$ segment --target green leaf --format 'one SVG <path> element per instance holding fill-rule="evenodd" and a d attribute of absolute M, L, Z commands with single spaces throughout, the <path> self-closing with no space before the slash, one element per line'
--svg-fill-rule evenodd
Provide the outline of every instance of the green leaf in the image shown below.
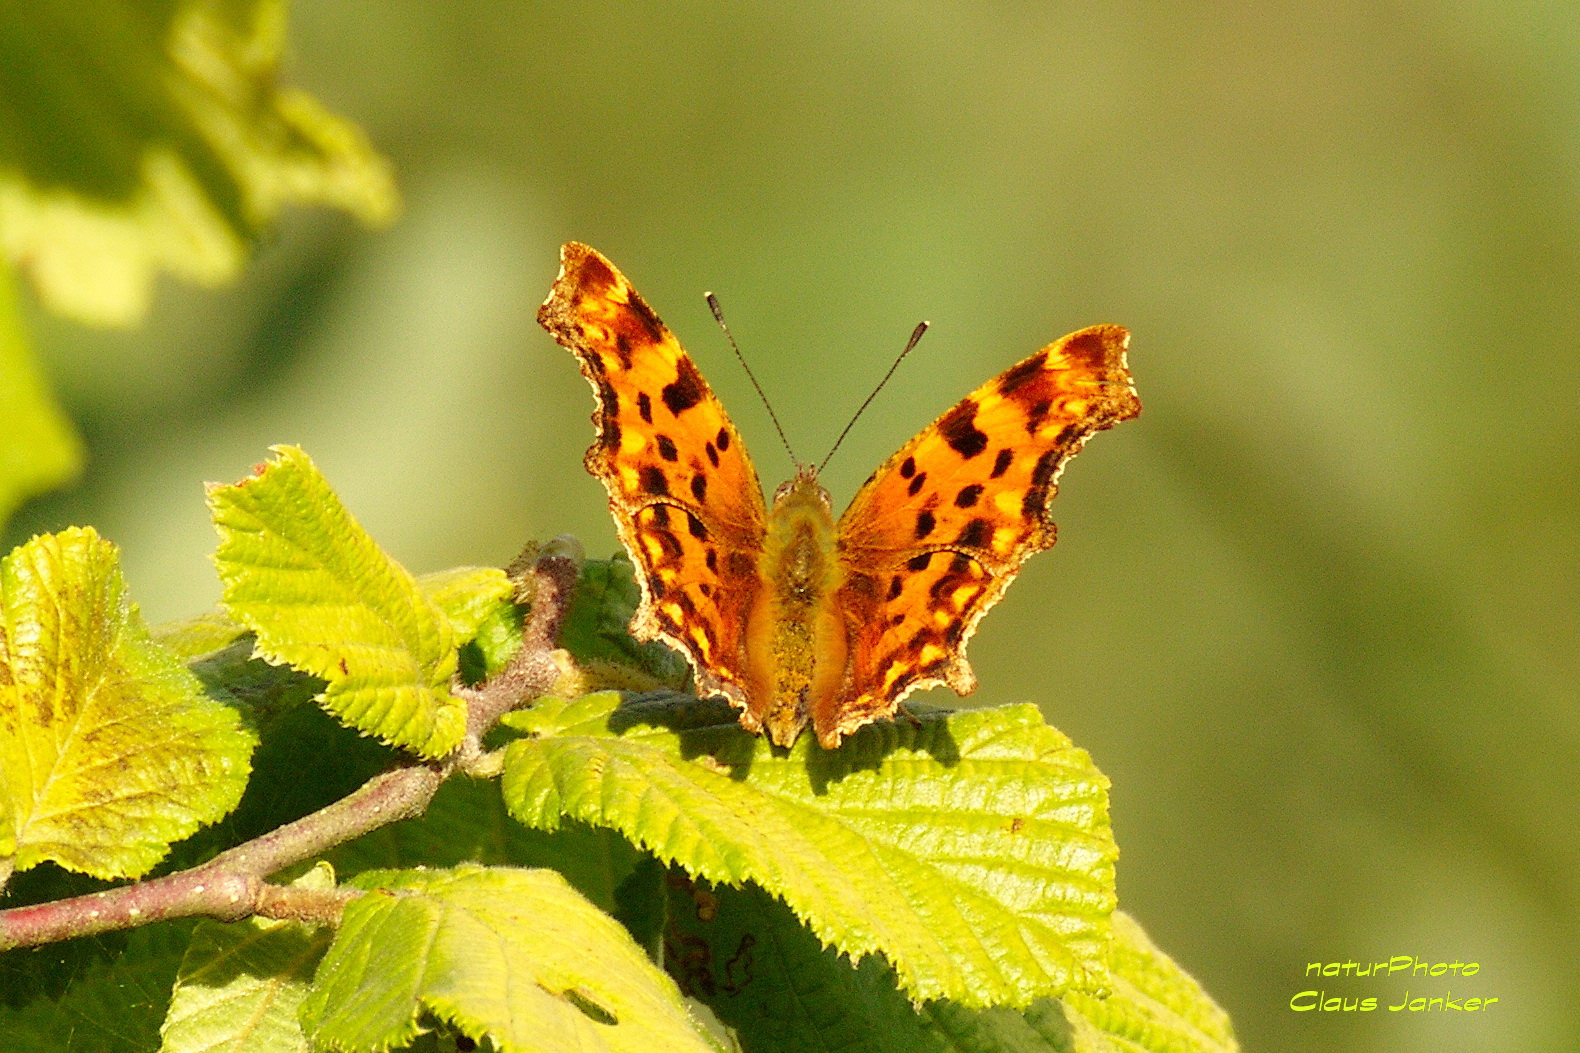
<path fill-rule="evenodd" d="M 254 737 L 232 709 L 205 696 L 196 677 L 151 639 L 136 609 L 127 602 L 115 548 L 90 529 L 75 528 L 35 538 L 0 561 L 0 791 L 15 849 L 14 869 L 23 870 L 47 859 L 101 878 L 137 877 L 154 867 L 171 844 L 234 809 L 246 785 Z"/>
<path fill-rule="evenodd" d="M 528 828 L 508 817 L 496 782 L 457 775 L 446 780 L 421 816 L 385 826 L 331 851 L 327 856 L 341 874 L 354 874 L 373 869 L 439 868 L 468 863 L 525 867 L 544 867 L 556 870 L 598 907 L 612 914 L 618 907 L 616 892 L 643 856 L 615 831 L 571 823 L 552 833 Z"/>
<path fill-rule="evenodd" d="M 236 621 L 220 610 L 213 610 L 193 617 L 159 624 L 150 628 L 152 638 L 161 645 L 183 659 L 191 661 L 228 647 L 250 631 L 246 626 Z"/>
<path fill-rule="evenodd" d="M 659 643 L 639 643 L 629 634 L 628 625 L 641 597 L 629 559 L 622 553 L 606 561 L 591 560 L 584 562 L 575 592 L 561 625 L 559 641 L 575 658 L 598 687 L 613 687 L 630 690 L 681 689 L 688 685 L 691 671 L 681 654 Z"/>
<path fill-rule="evenodd" d="M 671 980 L 655 967 L 619 924 L 581 897 L 555 872 L 467 866 L 448 871 L 372 872 L 356 883 L 377 890 L 352 902 L 303 1008 L 303 1021 L 315 1043 L 346 1051 L 382 1051 L 416 1037 L 424 1010 L 478 1040 L 487 1034 L 501 1051 L 703 1051 L 712 1048 L 687 1013 Z"/>
<path fill-rule="evenodd" d="M 534 736 L 509 744 L 502 788 L 510 812 L 527 825 L 551 829 L 565 817 L 614 828 L 658 857 L 716 884 L 755 882 L 785 901 L 822 940 L 855 957 L 880 950 L 893 964 L 914 999 L 953 998 L 969 1005 L 1025 1005 L 1044 995 L 1105 988 L 1115 849 L 1107 819 L 1106 778 L 1030 705 L 932 714 L 863 729 L 838 751 L 823 751 L 806 735 L 787 753 L 740 729 L 727 705 L 667 695 L 618 705 L 618 696 L 606 692 L 570 703 L 550 698 L 505 720 Z"/>
<path fill-rule="evenodd" d="M 490 567 L 459 567 L 424 575 L 416 579 L 417 585 L 427 599 L 446 615 L 457 640 L 468 640 L 476 635 L 481 624 L 495 613 L 513 594 L 514 586 L 502 569 Z"/>
<path fill-rule="evenodd" d="M 43 0 L 0 5 L 0 252 L 26 267 L 47 306 L 94 324 L 131 324 L 145 312 L 153 277 L 161 268 L 210 285 L 235 276 L 251 244 L 289 202 L 318 202 L 344 208 L 373 223 L 390 219 L 396 206 L 389 168 L 355 127 L 331 115 L 308 96 L 279 86 L 279 66 L 284 44 L 284 5 L 278 0 L 101 0 L 93 5 Z"/>
<path fill-rule="evenodd" d="M 240 484 L 212 487 L 208 500 L 221 541 L 215 557 L 229 614 L 256 632 L 256 654 L 272 662 L 287 664 L 325 680 L 321 704 L 347 726 L 430 759 L 445 755 L 459 743 L 465 731 L 465 703 L 447 690 L 457 667 L 455 635 L 445 614 L 426 598 L 409 572 L 379 548 L 345 509 L 306 454 L 294 447 L 276 446 L 277 457 Z"/>
<path fill-rule="evenodd" d="M 1040 999 L 1024 1009 L 970 1008 L 944 999 L 915 1006 L 897 986 L 894 971 L 878 955 L 854 965 L 831 948 L 822 947 L 785 906 L 756 886 L 711 888 L 671 882 L 671 922 L 666 941 L 666 963 L 686 994 L 704 1002 L 732 1029 L 747 1053 L 792 1053 L 843 1048 L 892 1053 L 1233 1053 L 1237 1048 L 1227 1018 L 1191 978 L 1151 945 L 1137 923 L 1118 911 L 1114 915 L 1113 993 L 1105 1000 L 1084 995 Z"/>
<path fill-rule="evenodd" d="M 68 983 L 58 994 L 39 994 L 20 1004 L 0 1004 L 0 1048 L 7 1053 L 152 1053 L 159 1048 L 159 1029 L 171 996 L 171 988 L 194 922 L 186 919 L 136 928 L 119 941 L 110 936 L 91 940 L 100 946 L 116 943 L 116 950 L 73 954 L 62 951 L 63 944 L 6 954 L 32 956 L 40 971 L 69 972 Z"/>
<path fill-rule="evenodd" d="M 315 970 L 331 940 L 331 932 L 294 923 L 257 918 L 231 925 L 205 921 L 197 926 L 181 966 L 162 1031 L 161 1053 L 308 1053 L 309 1046 L 298 1019 L 298 1009 L 305 998 Z M 292 883 L 294 887 L 327 890 L 336 885 L 332 869 L 322 863 Z"/>
<path fill-rule="evenodd" d="M 1121 912 L 1114 917 L 1115 942 L 1110 965 L 1114 977 L 1113 992 L 1106 1000 L 1073 993 L 1065 999 L 1067 1008 L 1077 1014 L 1108 1041 L 1106 1045 L 1093 1044 L 1090 1048 L 1128 1053 L 1133 1050 L 1157 1053 L 1231 1053 L 1239 1049 L 1228 1014 L 1214 1003 L 1197 981 L 1153 945 L 1138 922 Z M 1087 1034 L 1085 1028 L 1076 1028 L 1079 1034 Z"/>
<path fill-rule="evenodd" d="M 72 481 L 82 470 L 82 449 L 80 440 L 51 395 L 37 365 L 19 314 L 16 293 L 9 267 L 0 262 L 0 528 L 24 499 Z"/>

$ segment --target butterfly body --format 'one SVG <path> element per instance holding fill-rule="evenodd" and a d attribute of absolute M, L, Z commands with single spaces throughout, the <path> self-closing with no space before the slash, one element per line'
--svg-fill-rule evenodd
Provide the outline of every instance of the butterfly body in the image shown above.
<path fill-rule="evenodd" d="M 892 716 L 907 693 L 937 683 L 966 695 L 976 686 L 964 649 L 980 618 L 999 598 L 1026 558 L 1055 541 L 1049 506 L 1065 461 L 1094 433 L 1140 412 L 1124 358 L 1127 335 L 1119 326 L 1090 326 L 1049 345 L 980 387 L 912 439 L 869 478 L 837 522 L 814 469 L 800 468 L 767 508 L 754 468 L 724 410 L 675 338 L 609 261 L 583 244 L 563 248 L 561 273 L 539 313 L 539 323 L 575 354 L 597 397 L 597 437 L 585 465 L 605 485 L 619 536 L 637 567 L 643 598 L 630 626 L 634 637 L 667 642 L 689 658 L 699 694 L 721 694 L 740 710 L 742 726 L 788 748 L 809 723 L 826 749 L 868 722 Z"/>
<path fill-rule="evenodd" d="M 758 703 L 745 708 L 743 721 L 750 731 L 765 730 L 774 742 L 789 746 L 815 713 L 831 708 L 844 681 L 847 664 L 847 626 L 836 602 L 846 575 L 836 552 L 837 538 L 830 497 L 811 470 L 803 470 L 778 490 L 768 517 L 768 529 L 759 570 L 758 594 L 747 616 L 745 639 L 747 678 L 745 697 Z"/>

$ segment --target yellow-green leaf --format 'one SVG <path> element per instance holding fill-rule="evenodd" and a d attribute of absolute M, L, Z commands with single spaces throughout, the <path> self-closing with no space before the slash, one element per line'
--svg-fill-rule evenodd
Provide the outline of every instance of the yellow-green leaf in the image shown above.
<path fill-rule="evenodd" d="M 1042 996 L 1106 987 L 1116 850 L 1108 822 L 1105 776 L 1031 705 L 939 713 L 867 727 L 830 752 L 805 735 L 788 753 L 741 729 L 728 705 L 677 695 L 630 699 L 603 692 L 569 703 L 549 697 L 504 721 L 532 735 L 507 747 L 502 791 L 512 815 L 532 827 L 552 829 L 566 818 L 612 828 L 657 856 L 717 885 L 753 881 L 782 899 L 819 938 L 856 958 L 875 951 L 886 955 L 912 999 L 952 998 L 970 1006 L 1026 1005 Z"/>
<path fill-rule="evenodd" d="M 1039 999 L 1026 1008 L 972 1008 L 944 999 L 916 1005 L 897 985 L 894 970 L 880 957 L 867 957 L 855 966 L 804 928 L 786 907 L 752 884 L 739 889 L 670 882 L 667 939 L 686 950 L 666 962 L 686 993 L 706 1003 L 735 1034 L 744 1053 L 819 1053 L 833 1048 L 882 1053 L 1236 1053 L 1238 1048 L 1227 1016 L 1183 969 L 1152 945 L 1138 923 L 1121 912 L 1114 912 L 1110 994 L 1104 998 L 1081 994 Z"/>
<path fill-rule="evenodd" d="M 150 638 L 138 612 L 126 601 L 116 550 L 92 530 L 75 528 L 35 538 L 0 561 L 0 790 L 18 871 L 46 859 L 101 878 L 139 877 L 161 859 L 171 843 L 222 817 L 236 805 L 246 784 L 254 739 L 234 710 L 205 696 L 196 677 Z"/>
<path fill-rule="evenodd" d="M 647 1053 L 662 1051 L 704 1053 L 714 1048 L 690 1017 L 672 981 L 652 963 L 619 923 L 593 906 L 553 871 L 464 866 L 448 871 L 369 872 L 354 883 L 377 890 L 350 903 L 301 1013 L 310 1035 L 319 1046 L 348 1051 L 381 1051 L 411 1041 L 425 1011 L 479 1041 L 486 1035 L 501 1053 Z"/>
<path fill-rule="evenodd" d="M 514 587 L 502 569 L 490 567 L 459 567 L 423 575 L 417 579 L 418 586 L 426 597 L 446 615 L 458 641 L 473 638 L 484 620 L 494 613 L 497 607 L 512 595 Z"/>
<path fill-rule="evenodd" d="M 277 664 L 288 664 L 327 681 L 321 704 L 346 725 L 430 759 L 445 755 L 459 743 L 465 731 L 465 704 L 447 691 L 457 667 L 455 634 L 446 615 L 425 596 L 410 573 L 372 541 L 341 503 L 306 454 L 296 447 L 276 446 L 275 459 L 238 484 L 212 487 L 208 501 L 221 540 L 215 558 L 224 587 L 223 602 L 230 615 L 256 632 L 255 654 Z"/>
<path fill-rule="evenodd" d="M 255 918 L 235 923 L 201 922 L 195 929 L 180 968 L 163 1028 L 160 1053 L 307 1053 L 310 1049 L 297 1017 L 317 966 L 330 942 L 332 932 L 292 922 Z M 332 868 L 322 863 L 291 884 L 300 889 L 329 890 L 336 885 Z"/>

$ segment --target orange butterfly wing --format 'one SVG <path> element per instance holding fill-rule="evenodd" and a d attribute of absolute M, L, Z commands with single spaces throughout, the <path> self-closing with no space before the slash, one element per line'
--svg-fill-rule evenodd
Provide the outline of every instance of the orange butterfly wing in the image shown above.
<path fill-rule="evenodd" d="M 979 619 L 1001 596 L 1028 557 L 1054 544 L 1055 528 L 1048 511 L 1062 467 L 1093 433 L 1139 414 L 1140 406 L 1124 359 L 1129 334 L 1119 326 L 1089 327 L 1060 339 L 982 386 L 906 444 L 865 483 L 838 523 L 839 547 L 847 578 L 836 599 L 850 629 L 850 666 L 843 691 L 832 706 L 811 715 L 820 740 L 826 747 L 867 722 L 892 715 L 903 698 L 914 689 L 944 684 L 965 695 L 976 685 L 964 651 Z"/>
<path fill-rule="evenodd" d="M 638 566 L 642 600 L 629 628 L 637 639 L 663 641 L 688 656 L 701 695 L 720 693 L 745 708 L 743 633 L 760 582 L 758 566 L 764 539 L 766 513 L 759 481 L 732 422 L 679 343 L 611 262 L 590 247 L 570 242 L 563 247 L 561 272 L 538 314 L 539 323 L 575 355 L 596 396 L 597 439 L 584 458 L 587 469 L 605 484 L 619 537 Z"/>

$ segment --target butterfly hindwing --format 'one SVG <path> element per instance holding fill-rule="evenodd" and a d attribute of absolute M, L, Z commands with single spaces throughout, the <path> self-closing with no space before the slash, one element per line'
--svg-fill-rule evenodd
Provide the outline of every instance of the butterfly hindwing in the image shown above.
<path fill-rule="evenodd" d="M 921 687 L 946 684 L 963 694 L 975 687 L 964 649 L 980 617 L 998 600 L 1027 557 L 1052 545 L 1056 533 L 1048 511 L 1063 465 L 1093 433 L 1136 415 L 1140 407 L 1125 363 L 1126 331 L 1118 326 L 1093 326 L 1062 338 L 980 387 L 905 445 L 866 482 L 838 522 L 839 548 L 847 577 L 838 599 L 850 627 L 850 668 L 845 691 L 831 712 L 813 714 L 820 739 L 835 738 L 875 718 L 892 715 L 905 693 Z"/>
<path fill-rule="evenodd" d="M 640 640 L 660 639 L 685 653 L 695 671 L 700 693 L 721 693 L 744 706 L 743 632 L 757 587 L 766 513 L 756 472 L 726 412 L 674 336 L 608 259 L 586 246 L 571 242 L 562 249 L 562 270 L 538 315 L 539 322 L 576 356 L 597 397 L 597 439 L 586 455 L 586 468 L 605 485 L 619 537 L 637 566 L 643 598 L 630 630 Z"/>

